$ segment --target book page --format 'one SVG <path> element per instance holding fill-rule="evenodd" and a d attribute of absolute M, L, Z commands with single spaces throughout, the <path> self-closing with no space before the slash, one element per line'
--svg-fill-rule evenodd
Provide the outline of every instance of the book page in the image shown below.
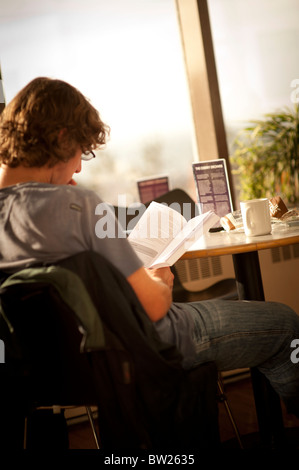
<path fill-rule="evenodd" d="M 155 258 L 150 267 L 154 267 L 157 268 L 165 266 L 171 266 L 202 236 L 207 233 L 209 229 L 215 225 L 219 218 L 212 210 L 191 219 L 168 245 L 161 255 Z"/>
<path fill-rule="evenodd" d="M 186 223 L 186 219 L 177 211 L 163 204 L 152 202 L 140 219 L 130 234 L 128 239 L 134 249 L 146 267 L 150 267 L 165 248 L 183 228 Z"/>

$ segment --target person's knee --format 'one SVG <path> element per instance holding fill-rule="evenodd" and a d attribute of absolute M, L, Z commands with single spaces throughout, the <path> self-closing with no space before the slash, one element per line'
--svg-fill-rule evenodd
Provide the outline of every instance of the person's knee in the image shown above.
<path fill-rule="evenodd" d="M 272 310 L 273 314 L 273 322 L 275 322 L 277 327 L 277 321 L 279 321 L 282 328 L 290 331 L 293 335 L 297 333 L 299 336 L 299 316 L 292 308 L 285 304 L 277 302 L 270 302 L 269 305 Z"/>

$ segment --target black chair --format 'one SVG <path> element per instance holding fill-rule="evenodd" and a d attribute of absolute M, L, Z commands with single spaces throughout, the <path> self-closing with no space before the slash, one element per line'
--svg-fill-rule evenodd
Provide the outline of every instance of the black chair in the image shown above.
<path fill-rule="evenodd" d="M 62 261 L 58 266 L 44 267 L 24 270 L 7 279 L 0 289 L 1 310 L 0 319 L 0 338 L 5 342 L 5 362 L 0 369 L 2 389 L 0 408 L 1 447 L 10 448 L 19 448 L 23 446 L 25 416 L 29 422 L 38 407 L 57 405 L 61 407 L 82 405 L 86 406 L 97 405 L 101 448 L 183 448 L 190 447 L 204 450 L 218 447 L 220 443 L 218 426 L 217 395 L 217 371 L 214 364 L 205 364 L 189 372 L 182 369 L 180 356 L 177 349 L 160 341 L 152 324 L 143 310 L 130 286 L 117 270 L 100 255 L 89 252 L 79 254 Z M 45 439 L 38 442 L 38 447 L 46 447 L 50 444 Z M 29 447 L 33 445 L 28 435 Z M 79 303 L 76 307 L 74 295 Z"/>
<path fill-rule="evenodd" d="M 64 282 L 58 289 L 46 276 L 33 281 L 25 278 L 20 282 L 4 283 L 0 290 L 1 311 L 0 318 L 0 336 L 5 342 L 5 363 L 1 369 L 2 398 L 0 408 L 1 435 L 0 448 L 68 448 L 67 428 L 63 412 L 67 407 L 85 406 L 96 448 L 100 447 L 99 440 L 91 408 L 97 405 L 97 397 L 91 364 L 87 353 L 83 353 L 87 333 L 80 319 L 66 301 L 69 289 Z M 76 303 L 80 295 L 78 308 L 82 309 L 82 313 L 90 308 L 89 303 L 85 303 L 81 295 L 85 291 L 80 279 L 73 275 L 71 294 L 77 292 L 78 297 L 72 300 Z M 59 289 L 66 289 L 62 297 Z"/>

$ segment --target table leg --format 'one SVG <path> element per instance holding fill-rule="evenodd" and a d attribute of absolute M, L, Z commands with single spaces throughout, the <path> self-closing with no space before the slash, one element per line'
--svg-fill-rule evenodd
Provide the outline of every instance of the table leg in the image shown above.
<path fill-rule="evenodd" d="M 234 254 L 233 257 L 234 267 L 236 279 L 238 294 L 240 300 L 259 300 L 263 301 L 265 300 L 262 280 L 259 261 L 258 252 L 254 251 L 255 252 L 242 253 Z"/>
<path fill-rule="evenodd" d="M 282 443 L 284 434 L 282 413 L 280 399 L 276 392 L 274 391 L 266 377 L 259 372 L 255 367 L 251 371 L 252 383 L 256 407 L 257 416 L 260 433 L 262 441 L 267 447 L 276 447 Z M 238 294 L 240 300 L 258 300 L 263 301 L 265 300 L 261 273 L 258 254 L 257 250 L 252 252 L 234 254 L 233 258 Z"/>

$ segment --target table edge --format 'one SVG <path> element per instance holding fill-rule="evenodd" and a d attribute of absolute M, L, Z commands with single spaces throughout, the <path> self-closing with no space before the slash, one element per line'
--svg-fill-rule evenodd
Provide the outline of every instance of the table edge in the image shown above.
<path fill-rule="evenodd" d="M 293 235 L 293 236 L 276 239 L 269 240 L 265 241 L 257 241 L 250 243 L 228 246 L 206 248 L 200 249 L 189 250 L 179 259 L 192 259 L 202 257 L 218 256 L 227 255 L 231 255 L 235 254 L 268 249 L 290 245 L 299 243 L 299 235 Z"/>

